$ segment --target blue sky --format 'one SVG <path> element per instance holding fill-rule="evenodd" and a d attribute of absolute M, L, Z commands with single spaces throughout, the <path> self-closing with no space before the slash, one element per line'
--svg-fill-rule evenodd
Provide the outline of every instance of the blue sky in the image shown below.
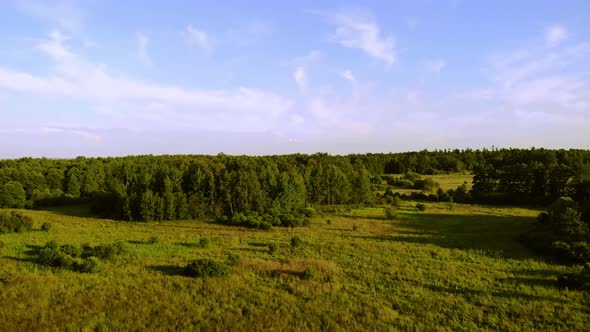
<path fill-rule="evenodd" d="M 365 1 L 361 2 L 307 1 L 143 1 L 8 0 L 0 2 L 0 115 L 0 158 L 28 156 L 55 157 L 190 153 L 267 154 L 328 152 L 333 154 L 453 148 L 511 147 L 588 148 L 590 144 L 590 1 Z"/>

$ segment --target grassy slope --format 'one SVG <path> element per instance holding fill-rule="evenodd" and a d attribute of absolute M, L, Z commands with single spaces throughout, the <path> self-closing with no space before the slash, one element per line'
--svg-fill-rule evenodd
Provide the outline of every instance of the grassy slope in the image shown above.
<path fill-rule="evenodd" d="M 444 204 L 428 204 L 427 212 L 416 212 L 408 201 L 394 221 L 384 221 L 382 208 L 355 209 L 347 215 L 315 217 L 310 227 L 291 229 L 276 228 L 268 232 L 191 222 L 180 222 L 156 224 L 126 223 L 61 215 L 55 212 L 27 211 L 38 222 L 51 222 L 54 226 L 50 233 L 36 232 L 0 236 L 0 298 L 0 330 L 35 330 L 106 327 L 117 330 L 152 329 L 280 329 L 380 330 L 389 329 L 449 330 L 583 330 L 590 317 L 587 298 L 581 292 L 556 289 L 556 276 L 565 271 L 565 267 L 540 261 L 517 242 L 516 238 L 534 219 L 538 211 L 515 208 L 498 208 L 457 205 L 451 210 Z M 106 243 L 118 240 L 128 241 L 130 254 L 122 261 L 108 264 L 102 272 L 92 275 L 42 269 L 30 261 L 27 252 L 31 246 L 41 245 L 52 238 L 64 243 Z M 207 257 L 223 260 L 230 254 L 239 254 L 243 260 L 225 278 L 191 279 L 180 275 L 178 268 L 194 258 Z M 304 239 L 304 247 L 295 249 L 290 248 L 290 238 L 295 235 Z M 310 265 L 316 272 L 312 280 L 303 280 L 300 273 Z M 202 236 L 211 240 L 211 247 L 201 249 L 196 245 Z M 161 242 L 154 245 L 143 244 L 153 235 L 160 236 Z M 278 250 L 272 254 L 268 251 L 267 243 L 279 244 Z"/>

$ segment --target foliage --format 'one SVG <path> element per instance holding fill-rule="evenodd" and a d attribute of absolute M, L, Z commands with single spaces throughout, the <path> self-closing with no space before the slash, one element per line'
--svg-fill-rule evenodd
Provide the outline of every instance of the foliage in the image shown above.
<path fill-rule="evenodd" d="M 233 254 L 229 254 L 227 258 L 227 264 L 230 266 L 234 266 L 238 265 L 241 261 L 241 257 L 239 255 Z"/>
<path fill-rule="evenodd" d="M 0 208 L 24 208 L 26 204 L 26 193 L 21 183 L 16 181 L 9 181 L 4 184 L 0 184 Z"/>
<path fill-rule="evenodd" d="M 302 246 L 304 242 L 303 243 L 303 239 L 297 236 L 293 236 L 290 241 L 290 243 L 292 248 L 297 248 Z"/>
<path fill-rule="evenodd" d="M 95 273 L 101 270 L 102 264 L 98 257 L 91 256 L 86 258 L 78 265 L 78 271 L 84 273 Z"/>
<path fill-rule="evenodd" d="M 426 205 L 422 203 L 418 203 L 416 204 L 416 208 L 418 211 L 422 211 L 422 212 L 426 210 Z"/>
<path fill-rule="evenodd" d="M 188 276 L 195 277 L 218 277 L 226 275 L 228 272 L 228 267 L 224 264 L 215 261 L 210 259 L 198 259 L 191 262 L 184 267 L 184 274 Z"/>
<path fill-rule="evenodd" d="M 567 273 L 559 276 L 558 281 L 558 285 L 565 288 L 566 287 L 572 289 L 579 289 L 583 290 L 590 291 L 590 263 L 586 263 L 583 267 L 580 272 L 574 273 Z"/>
<path fill-rule="evenodd" d="M 52 228 L 53 227 L 51 223 L 43 223 L 40 228 L 41 231 L 45 232 L 49 232 Z"/>
<path fill-rule="evenodd" d="M 396 217 L 397 213 L 397 211 L 395 208 L 391 207 L 386 207 L 384 210 L 384 214 L 386 219 L 391 220 L 392 220 Z"/>
<path fill-rule="evenodd" d="M 159 236 L 151 236 L 147 241 L 146 243 L 149 244 L 156 244 L 160 243 L 161 240 Z"/>
<path fill-rule="evenodd" d="M 11 233 L 15 232 L 18 233 L 22 232 L 31 231 L 33 224 L 32 218 L 15 211 L 0 211 L 0 234 L 7 233 Z"/>

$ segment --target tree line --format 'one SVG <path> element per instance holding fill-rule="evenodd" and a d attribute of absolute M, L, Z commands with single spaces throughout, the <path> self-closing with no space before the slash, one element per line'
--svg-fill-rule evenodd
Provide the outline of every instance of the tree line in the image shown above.
<path fill-rule="evenodd" d="M 245 220 L 243 215 L 256 215 L 272 223 L 278 223 L 283 215 L 282 223 L 304 213 L 303 208 L 316 205 L 359 204 L 373 202 L 375 182 L 384 174 L 474 172 L 473 200 L 490 201 L 493 197 L 513 198 L 517 201 L 554 198 L 569 193 L 577 178 L 587 170 L 590 163 L 590 150 L 507 149 L 477 150 L 465 149 L 373 154 L 355 154 L 344 156 L 333 156 L 323 153 L 308 155 L 300 154 L 273 156 L 184 155 L 162 156 L 135 156 L 111 158 L 88 158 L 62 159 L 28 158 L 0 161 L 0 207 L 30 208 L 84 201 L 90 202 L 97 213 L 110 218 L 134 221 L 229 218 L 241 214 L 236 220 Z"/>

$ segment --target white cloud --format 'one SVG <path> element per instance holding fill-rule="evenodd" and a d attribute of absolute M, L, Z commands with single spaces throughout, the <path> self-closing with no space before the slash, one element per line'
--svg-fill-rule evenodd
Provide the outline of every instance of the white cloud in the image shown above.
<path fill-rule="evenodd" d="M 196 28 L 191 25 L 187 26 L 185 31 L 189 44 L 194 45 L 204 50 L 210 50 L 213 48 L 212 41 L 208 33 L 203 30 Z"/>
<path fill-rule="evenodd" d="M 137 32 L 136 35 L 137 50 L 136 51 L 137 56 L 141 62 L 145 65 L 152 65 L 153 63 L 149 54 L 148 53 L 148 45 L 150 40 L 148 36 L 141 32 Z"/>
<path fill-rule="evenodd" d="M 266 130 L 287 113 L 293 104 L 291 100 L 275 93 L 244 87 L 222 90 L 208 90 L 188 89 L 182 86 L 153 83 L 125 77 L 110 71 L 107 66 L 87 61 L 71 51 L 65 43 L 65 39 L 58 33 L 52 33 L 49 39 L 40 42 L 39 47 L 55 62 L 51 74 L 44 76 L 30 74 L 0 67 L 0 89 L 5 89 L 41 95 L 60 96 L 85 100 L 104 107 L 117 110 L 112 112 L 132 123 L 135 118 L 141 120 L 146 111 L 160 121 L 151 124 L 155 126 L 165 126 L 174 123 L 189 127 L 208 128 L 213 127 L 219 129 L 252 131 L 261 131 Z M 152 105 L 160 105 L 156 110 Z"/>
<path fill-rule="evenodd" d="M 560 25 L 556 24 L 551 26 L 547 27 L 545 34 L 545 42 L 547 47 L 554 47 L 561 43 L 569 38 L 569 33 L 567 29 Z"/>
<path fill-rule="evenodd" d="M 356 80 L 351 70 L 347 69 L 340 73 L 340 76 L 344 79 L 354 83 Z"/>
<path fill-rule="evenodd" d="M 305 69 L 301 66 L 300 66 L 298 67 L 297 67 L 293 75 L 295 81 L 300 90 L 305 90 L 307 82 Z"/>
<path fill-rule="evenodd" d="M 439 74 L 447 65 L 447 63 L 445 60 L 441 59 L 435 59 L 433 60 L 429 60 L 425 62 L 425 69 L 430 72 Z"/>
<path fill-rule="evenodd" d="M 392 37 L 385 37 L 381 35 L 380 27 L 373 17 L 368 14 L 366 17 L 342 14 L 337 14 L 333 15 L 328 15 L 329 21 L 336 26 L 336 31 L 333 38 L 335 42 L 345 47 L 359 49 L 370 56 L 383 62 L 389 66 L 395 63 L 396 59 L 396 54 L 394 41 Z"/>

